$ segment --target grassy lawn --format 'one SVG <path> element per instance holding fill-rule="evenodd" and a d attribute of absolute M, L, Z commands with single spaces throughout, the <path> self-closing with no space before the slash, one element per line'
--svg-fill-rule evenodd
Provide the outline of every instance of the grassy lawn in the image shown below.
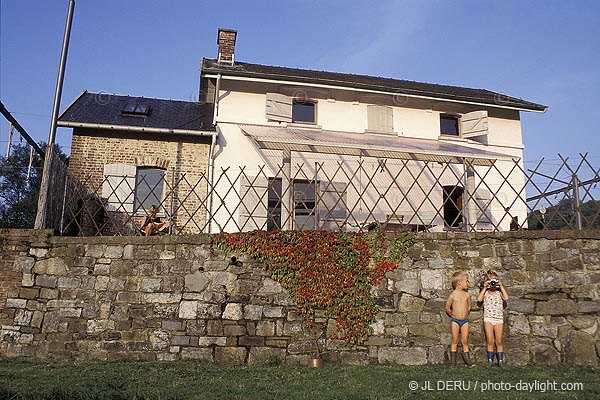
<path fill-rule="evenodd" d="M 413 367 L 390 365 L 351 366 L 327 364 L 322 368 L 313 369 L 297 364 L 281 364 L 277 362 L 253 367 L 226 367 L 198 361 L 158 362 L 121 361 L 110 362 L 59 360 L 42 360 L 15 358 L 0 358 L 0 399 L 287 399 L 429 399 L 448 398 L 473 399 L 524 399 L 539 398 L 600 399 L 600 369 L 561 365 L 557 367 L 507 367 L 503 370 L 480 366 L 470 369 L 463 366 L 452 369 L 445 365 Z M 558 391 L 543 390 L 540 385 L 532 391 L 506 390 L 489 390 L 482 393 L 483 385 L 545 382 L 556 381 Z M 561 383 L 583 383 L 583 390 L 568 391 L 559 389 Z M 462 390 L 448 381 L 458 381 L 469 390 Z M 410 381 L 417 381 L 420 387 L 415 390 L 409 388 Z M 421 389 L 425 382 L 429 382 L 432 391 Z"/>

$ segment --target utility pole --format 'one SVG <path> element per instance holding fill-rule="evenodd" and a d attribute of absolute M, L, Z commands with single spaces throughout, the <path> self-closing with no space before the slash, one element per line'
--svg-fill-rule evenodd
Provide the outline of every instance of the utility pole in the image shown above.
<path fill-rule="evenodd" d="M 75 0 L 69 0 L 68 14 L 64 34 L 61 56 L 54 101 L 52 117 L 50 130 L 48 144 L 45 156 L 43 172 L 38 201 L 37 213 L 34 227 L 37 229 L 45 229 L 47 224 L 48 200 L 48 193 L 50 185 L 50 181 L 51 167 L 53 159 L 55 137 L 56 133 L 58 115 L 60 108 L 60 103 L 64 78 L 72 21 L 75 3 Z"/>

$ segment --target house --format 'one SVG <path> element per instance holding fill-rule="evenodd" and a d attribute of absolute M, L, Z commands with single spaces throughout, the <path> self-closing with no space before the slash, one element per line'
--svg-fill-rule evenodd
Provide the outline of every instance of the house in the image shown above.
<path fill-rule="evenodd" d="M 511 220 L 526 221 L 525 180 L 520 112 L 545 112 L 548 107 L 490 91 L 369 76 L 253 64 L 235 61 L 236 30 L 219 29 L 217 59 L 202 58 L 198 103 L 83 92 L 60 116 L 58 126 L 74 128 L 70 171 L 99 205 L 86 208 L 95 228 L 137 221 L 151 203 L 161 205 L 164 217 L 176 219 L 178 227 L 187 232 L 206 232 L 284 229 L 320 229 L 363 230 L 376 221 L 390 230 L 508 230 Z M 80 214 L 86 202 L 66 208 Z M 99 208 L 106 214 L 100 222 L 95 220 Z"/>
<path fill-rule="evenodd" d="M 520 112 L 546 112 L 546 106 L 485 90 L 399 80 L 387 78 L 244 63 L 235 60 L 236 30 L 220 29 L 218 33 L 218 58 L 202 60 L 200 95 L 213 106 L 218 134 L 214 165 L 217 170 L 237 171 L 238 192 L 226 195 L 228 187 L 214 188 L 227 202 L 241 201 L 232 218 L 231 208 L 210 210 L 218 229 L 233 230 L 269 229 L 363 229 L 368 222 L 378 221 L 390 226 L 432 229 L 508 230 L 512 217 L 524 222 L 527 214 L 524 191 L 523 148 Z"/>
<path fill-rule="evenodd" d="M 212 122 L 212 110 L 210 106 L 195 102 L 95 93 L 84 91 L 60 114 L 57 126 L 73 128 L 72 143 L 68 175 L 79 185 L 73 187 L 66 203 L 71 203 L 65 221 L 75 233 L 94 234 L 115 230 L 119 233 L 131 233 L 152 204 L 160 205 L 162 217 L 178 215 L 177 224 L 195 232 L 201 229 L 206 220 L 206 212 L 197 212 L 203 205 L 203 200 L 206 196 L 206 184 L 193 186 L 187 183 L 207 178 L 211 148 L 215 144 L 216 132 Z M 175 176 L 179 180 L 178 191 L 169 190 Z M 89 198 L 95 199 L 98 204 L 90 203 Z M 186 199 L 184 204 L 179 199 Z"/>

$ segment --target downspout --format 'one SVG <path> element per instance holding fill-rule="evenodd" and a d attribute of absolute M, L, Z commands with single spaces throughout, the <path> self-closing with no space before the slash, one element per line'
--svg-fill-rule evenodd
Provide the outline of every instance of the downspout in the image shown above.
<path fill-rule="evenodd" d="M 212 233 L 213 212 L 214 190 L 214 151 L 216 143 L 217 136 L 219 133 L 219 129 L 217 126 L 218 109 L 219 101 L 219 95 L 221 79 L 221 74 L 217 74 L 217 79 L 215 91 L 215 96 L 213 118 L 213 126 L 215 126 L 216 130 L 212 137 L 211 146 L 209 152 L 209 182 L 210 194 L 208 216 L 208 234 Z"/>

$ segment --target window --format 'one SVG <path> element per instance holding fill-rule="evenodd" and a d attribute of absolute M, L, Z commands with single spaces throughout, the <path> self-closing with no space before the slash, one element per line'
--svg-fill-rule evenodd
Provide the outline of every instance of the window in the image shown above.
<path fill-rule="evenodd" d="M 136 211 L 148 210 L 151 205 L 161 205 L 163 198 L 163 193 L 165 170 L 151 167 L 138 167 L 136 171 L 135 191 L 134 202 L 134 210 Z"/>
<path fill-rule="evenodd" d="M 277 93 L 266 93 L 266 119 L 273 121 L 302 123 L 311 124 L 316 124 L 316 102 L 300 99 L 292 99 L 291 97 Z"/>
<path fill-rule="evenodd" d="M 446 135 L 459 136 L 459 118 L 455 116 L 441 114 L 440 117 L 441 134 Z"/>
<path fill-rule="evenodd" d="M 312 229 L 316 229 L 316 189 L 314 181 L 298 180 L 293 180 L 293 196 L 294 200 L 293 209 L 293 229 L 301 230 Z M 281 216 L 282 212 L 282 183 L 281 178 L 271 178 L 269 183 L 268 196 L 268 207 L 267 228 L 268 232 L 277 229 L 281 229 L 282 225 Z"/>
<path fill-rule="evenodd" d="M 311 102 L 303 100 L 293 100 L 292 107 L 292 122 L 305 123 L 309 123 L 313 124 L 316 123 L 315 104 Z"/>
<path fill-rule="evenodd" d="M 443 214 L 444 224 L 447 229 L 461 229 L 463 225 L 463 197 L 464 189 L 459 186 L 443 186 Z"/>
<path fill-rule="evenodd" d="M 393 133 L 393 109 L 390 107 L 374 105 L 370 105 L 367 107 L 368 121 L 368 131 L 374 132 L 387 133 Z"/>
<path fill-rule="evenodd" d="M 125 105 L 121 111 L 122 114 L 135 115 L 146 116 L 149 114 L 150 110 L 150 106 L 143 104 L 139 104 L 129 103 Z"/>

